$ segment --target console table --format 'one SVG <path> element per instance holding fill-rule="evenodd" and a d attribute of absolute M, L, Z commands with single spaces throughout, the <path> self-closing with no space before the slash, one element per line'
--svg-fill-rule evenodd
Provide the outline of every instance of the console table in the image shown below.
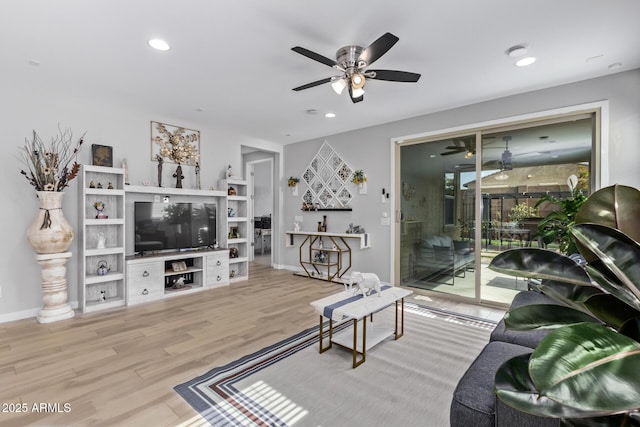
<path fill-rule="evenodd" d="M 370 248 L 371 242 L 369 233 L 358 234 L 348 233 L 313 232 L 301 231 L 286 231 L 286 246 L 291 247 L 295 246 L 294 242 L 295 236 L 302 236 L 303 239 L 299 246 L 299 262 L 304 271 L 296 274 L 313 278 L 342 283 L 341 277 L 350 269 L 352 263 L 352 254 L 351 249 L 346 239 L 359 239 L 361 249 Z"/>
<path fill-rule="evenodd" d="M 346 348 L 352 351 L 352 367 L 355 368 L 366 361 L 366 351 L 393 334 L 396 341 L 404 335 L 404 298 L 413 293 L 406 289 L 383 284 L 379 296 L 375 291 L 366 297 L 361 294 L 355 294 L 350 291 L 344 291 L 309 303 L 319 315 L 319 352 L 322 353 L 331 348 L 333 343 Z M 395 329 L 382 325 L 373 325 L 373 314 L 391 305 L 395 303 Z M 353 330 L 349 328 L 333 336 L 333 323 L 350 319 L 353 323 Z M 323 318 L 329 318 L 329 344 L 325 347 L 323 341 Z M 367 317 L 369 317 L 371 325 L 367 329 Z M 357 358 L 357 354 L 361 354 L 361 359 Z M 361 341 L 357 341 L 360 335 Z"/>

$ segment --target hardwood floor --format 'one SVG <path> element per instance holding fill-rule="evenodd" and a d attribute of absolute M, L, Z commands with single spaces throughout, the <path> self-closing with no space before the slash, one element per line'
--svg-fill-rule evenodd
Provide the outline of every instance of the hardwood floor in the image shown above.
<path fill-rule="evenodd" d="M 274 270 L 263 264 L 252 263 L 250 279 L 230 286 L 172 298 L 139 306 L 86 315 L 47 325 L 39 325 L 33 318 L 0 325 L 0 426 L 193 426 L 202 425 L 200 417 L 172 388 L 176 385 L 317 324 L 317 317 L 308 302 L 341 290 L 338 285 L 295 276 L 290 271 Z"/>

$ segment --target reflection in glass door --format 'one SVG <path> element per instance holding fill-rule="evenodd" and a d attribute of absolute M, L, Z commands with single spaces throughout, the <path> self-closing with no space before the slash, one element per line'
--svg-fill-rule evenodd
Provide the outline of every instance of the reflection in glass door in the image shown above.
<path fill-rule="evenodd" d="M 475 160 L 476 134 L 466 134 L 431 142 L 400 147 L 401 179 L 400 270 L 401 282 L 405 286 L 475 298 L 475 249 L 473 197 L 469 197 L 466 183 L 475 179 Z"/>
<path fill-rule="evenodd" d="M 566 181 L 573 175 L 577 177 L 578 189 L 586 195 L 592 190 L 594 179 L 592 174 L 595 119 L 593 114 L 581 114 L 545 122 L 486 130 L 471 134 L 458 134 L 434 140 L 399 146 L 400 186 L 399 268 L 401 285 L 413 288 L 450 294 L 479 301 L 510 303 L 514 295 L 527 288 L 527 282 L 522 278 L 502 275 L 489 270 L 487 266 L 496 254 L 508 249 L 522 247 L 547 247 L 555 250 L 553 243 L 547 246 L 537 236 L 538 222 L 558 206 L 538 201 L 550 195 L 561 200 L 572 196 Z"/>

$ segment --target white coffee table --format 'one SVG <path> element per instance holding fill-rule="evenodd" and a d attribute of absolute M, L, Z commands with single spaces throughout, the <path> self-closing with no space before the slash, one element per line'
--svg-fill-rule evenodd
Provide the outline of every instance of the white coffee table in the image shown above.
<path fill-rule="evenodd" d="M 380 294 L 373 294 L 365 297 L 361 294 L 355 294 L 350 291 L 344 291 L 309 303 L 319 315 L 319 352 L 322 353 L 331 348 L 334 343 L 352 351 L 354 369 L 366 361 L 366 351 L 393 334 L 395 341 L 404 335 L 404 298 L 413 292 L 409 290 L 383 284 Z M 395 327 L 377 324 L 373 326 L 373 314 L 392 305 L 395 305 Z M 333 336 L 333 323 L 352 319 L 353 327 L 340 332 Z M 329 343 L 325 348 L 323 340 L 323 328 L 324 318 L 329 318 Z M 370 318 L 371 326 L 367 329 L 367 317 Z M 362 355 L 358 361 L 358 354 Z M 359 335 L 362 340 L 357 340 Z"/>

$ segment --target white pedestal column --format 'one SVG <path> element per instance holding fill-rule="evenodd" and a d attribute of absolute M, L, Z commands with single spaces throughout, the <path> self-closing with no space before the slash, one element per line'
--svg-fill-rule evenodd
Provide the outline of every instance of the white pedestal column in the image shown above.
<path fill-rule="evenodd" d="M 68 303 L 67 298 L 66 263 L 72 256 L 72 252 L 61 252 L 63 253 L 45 254 L 36 254 L 36 261 L 41 265 L 42 271 L 43 306 L 40 310 L 36 318 L 39 323 L 49 323 L 74 317 L 75 313 Z"/>

